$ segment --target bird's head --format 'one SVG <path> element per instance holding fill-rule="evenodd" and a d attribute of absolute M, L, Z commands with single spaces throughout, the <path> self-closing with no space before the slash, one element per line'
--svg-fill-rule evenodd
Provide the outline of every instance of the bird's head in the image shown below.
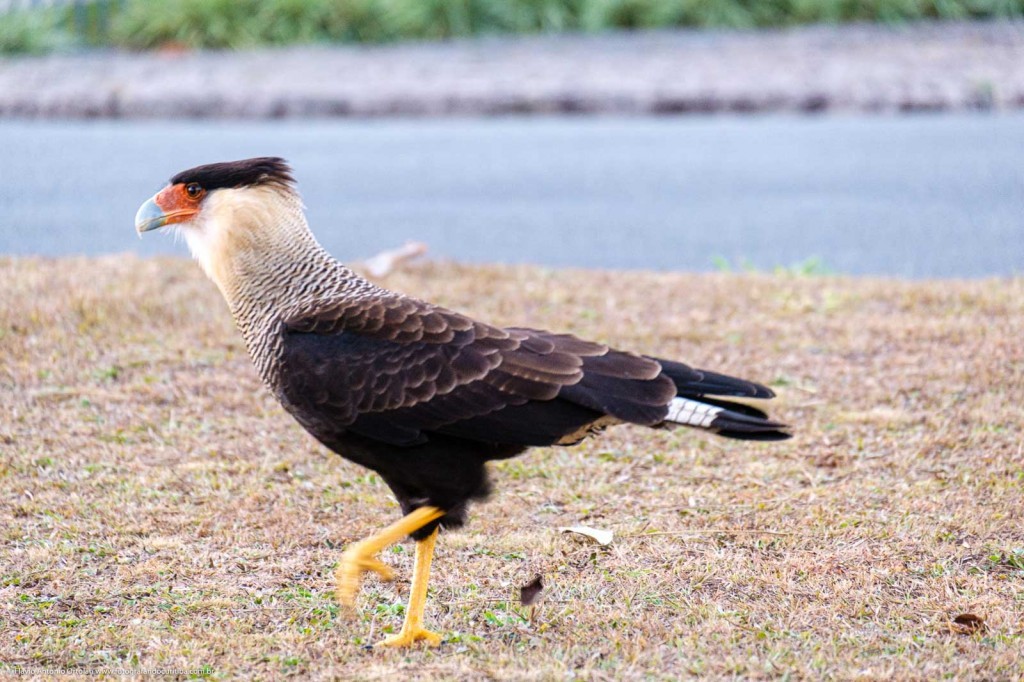
<path fill-rule="evenodd" d="M 200 263 L 205 271 L 226 293 L 225 286 L 243 270 L 270 268 L 285 254 L 311 239 L 289 166 L 282 158 L 262 157 L 244 160 L 209 164 L 183 171 L 172 177 L 168 185 L 140 207 L 134 220 L 138 234 L 169 226 L 176 228 L 185 238 L 193 255 Z"/>

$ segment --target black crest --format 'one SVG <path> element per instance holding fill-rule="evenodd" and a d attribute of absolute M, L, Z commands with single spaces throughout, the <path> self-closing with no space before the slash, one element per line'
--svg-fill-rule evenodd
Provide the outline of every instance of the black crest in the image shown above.
<path fill-rule="evenodd" d="M 180 183 L 196 183 L 208 191 L 224 188 L 233 188 L 266 184 L 277 184 L 287 186 L 295 183 L 290 168 L 284 159 L 277 157 L 260 157 L 243 160 L 216 163 L 199 166 L 176 174 L 170 181 L 172 185 Z"/>

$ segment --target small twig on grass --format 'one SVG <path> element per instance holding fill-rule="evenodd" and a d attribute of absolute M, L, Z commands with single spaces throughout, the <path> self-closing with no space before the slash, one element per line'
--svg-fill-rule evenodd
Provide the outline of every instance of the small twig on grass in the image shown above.
<path fill-rule="evenodd" d="M 727 622 L 735 627 L 751 633 L 758 633 L 759 631 L 755 628 L 745 625 L 736 622 L 728 618 L 721 614 L 718 615 Z"/>
<path fill-rule="evenodd" d="M 699 534 L 758 534 L 778 536 L 786 536 L 819 537 L 815 535 L 806 533 L 776 531 L 755 529 L 691 529 L 680 531 L 657 531 L 625 535 L 622 537 L 674 536 L 672 535 Z"/>

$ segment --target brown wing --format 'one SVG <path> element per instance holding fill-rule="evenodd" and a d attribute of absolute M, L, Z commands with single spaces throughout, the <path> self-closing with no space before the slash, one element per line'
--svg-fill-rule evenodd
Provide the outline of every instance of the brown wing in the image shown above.
<path fill-rule="evenodd" d="M 427 441 L 431 432 L 489 442 L 529 445 L 552 444 L 609 415 L 619 420 L 653 424 L 663 419 L 676 388 L 657 362 L 569 336 L 518 328 L 500 329 L 448 310 L 396 294 L 326 306 L 313 313 L 300 314 L 285 322 L 279 385 L 285 403 L 313 433 L 347 430 L 394 445 L 413 445 Z"/>

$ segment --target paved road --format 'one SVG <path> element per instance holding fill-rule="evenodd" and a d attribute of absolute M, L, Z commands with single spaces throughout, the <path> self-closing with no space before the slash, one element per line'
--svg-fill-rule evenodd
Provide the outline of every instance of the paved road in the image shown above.
<path fill-rule="evenodd" d="M 513 119 L 416 121 L 226 122 L 3 122 L 0 131 L 0 253 L 57 255 L 132 251 L 185 253 L 185 246 L 162 234 L 139 241 L 131 229 L 135 209 L 176 171 L 207 161 L 273 154 L 288 157 L 295 166 L 314 230 L 326 247 L 343 260 L 355 260 L 413 239 L 427 242 L 434 256 L 471 261 L 531 262 L 555 266 L 711 270 L 717 257 L 766 269 L 819 256 L 833 271 L 921 277 L 967 277 L 1024 273 L 1024 116 L 946 115 L 890 118 L 790 117 L 651 119 Z"/>

